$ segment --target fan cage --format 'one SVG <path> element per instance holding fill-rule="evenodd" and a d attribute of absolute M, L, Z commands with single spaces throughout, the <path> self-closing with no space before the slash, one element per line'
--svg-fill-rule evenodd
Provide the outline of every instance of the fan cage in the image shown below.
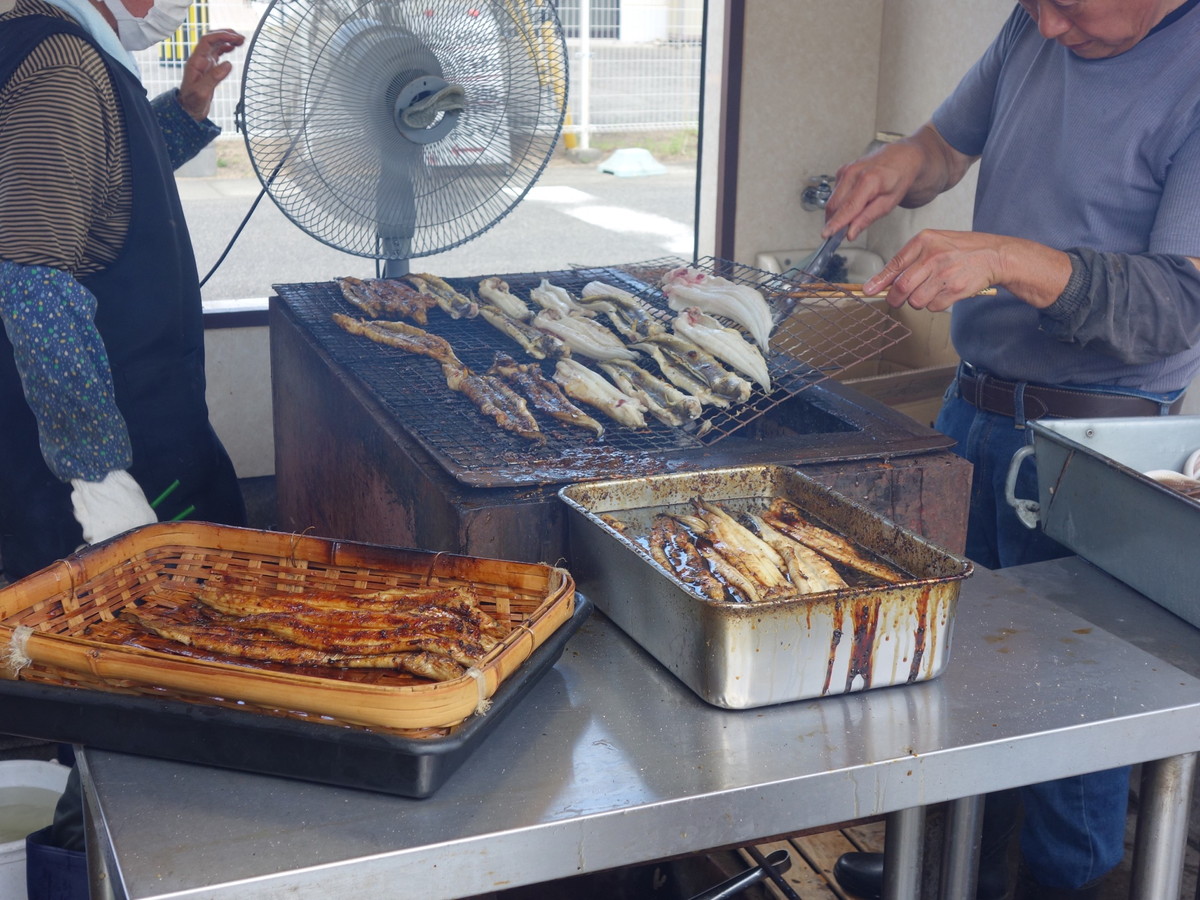
<path fill-rule="evenodd" d="M 568 74 L 565 38 L 551 0 L 498 0 L 469 4 L 439 0 L 273 0 L 251 42 L 243 76 L 240 121 L 249 155 L 261 183 L 285 216 L 315 239 L 344 252 L 374 259 L 415 258 L 451 250 L 487 231 L 515 208 L 540 176 L 556 149 L 566 112 Z M 420 144 L 404 136 L 396 125 L 395 98 L 405 84 L 424 75 L 464 88 L 465 105 L 459 113 L 438 113 L 433 129 L 448 115 L 458 116 L 445 136 L 431 143 Z"/>

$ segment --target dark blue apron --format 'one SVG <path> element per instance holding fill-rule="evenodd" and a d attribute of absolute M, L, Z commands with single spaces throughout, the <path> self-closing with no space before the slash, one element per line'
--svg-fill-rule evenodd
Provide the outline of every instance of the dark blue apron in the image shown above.
<path fill-rule="evenodd" d="M 187 518 L 236 525 L 245 524 L 245 510 L 233 466 L 209 423 L 205 394 L 202 311 L 195 260 L 166 148 L 143 86 L 128 70 L 99 50 L 108 67 L 124 117 L 132 175 L 133 218 L 119 258 L 100 273 L 79 279 L 98 299 L 96 324 L 109 356 L 117 403 L 129 430 L 134 454 L 130 472 L 152 500 L 177 479 L 181 484 L 157 510 L 160 519 L 171 519 L 193 506 Z M 68 554 L 83 542 L 80 528 L 71 512 L 70 487 L 51 474 L 39 450 L 36 421 L 22 394 L 11 345 L 0 330 L 0 555 L 8 578 L 22 577 Z M 71 33 L 96 46 L 89 36 L 76 24 L 47 16 L 31 15 L 0 23 L 0 84 L 6 82 L 32 47 L 53 33 Z"/>

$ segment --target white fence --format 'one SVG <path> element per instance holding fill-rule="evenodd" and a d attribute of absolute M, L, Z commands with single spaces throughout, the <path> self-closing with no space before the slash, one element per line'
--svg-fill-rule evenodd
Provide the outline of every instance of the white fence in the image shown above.
<path fill-rule="evenodd" d="M 563 132 L 576 135 L 581 146 L 587 146 L 590 134 L 604 132 L 689 129 L 698 126 L 701 64 L 702 0 L 559 0 L 558 6 L 566 35 L 569 55 L 568 118 Z M 178 46 L 169 44 L 136 53 L 148 91 L 152 96 L 177 85 L 183 69 Z M 251 38 L 269 4 L 261 0 L 207 0 L 207 27 L 231 27 Z M 229 140 L 241 138 L 235 129 L 235 109 L 240 98 L 245 48 L 230 55 L 235 70 L 217 91 L 211 115 Z"/>

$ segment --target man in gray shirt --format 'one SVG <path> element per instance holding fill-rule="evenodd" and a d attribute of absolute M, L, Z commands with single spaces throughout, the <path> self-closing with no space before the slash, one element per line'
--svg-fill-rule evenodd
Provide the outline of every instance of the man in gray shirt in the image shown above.
<path fill-rule="evenodd" d="M 951 311 L 951 335 L 962 363 L 936 424 L 974 466 L 966 555 L 991 569 L 1065 556 L 1063 547 L 1021 524 L 1003 497 L 1010 458 L 1028 439 L 1027 421 L 1047 416 L 1086 418 L 1167 414 L 1177 410 L 1184 390 L 1200 369 L 1200 13 L 1194 0 L 1021 0 L 995 40 L 926 124 L 905 139 L 842 167 L 827 207 L 826 236 L 847 225 L 849 240 L 897 206 L 918 207 L 957 184 L 976 160 L 980 165 L 972 232 L 925 230 L 911 239 L 863 289 L 869 293 L 886 292 L 890 305 Z M 1102 880 L 1122 859 L 1128 769 L 1118 769 L 1020 789 L 1024 810 L 1017 898 L 1095 898 Z M 984 856 L 978 897 L 1005 897 L 1003 844 L 1013 818 L 1011 798 L 996 796 L 987 801 Z M 839 879 L 868 897 L 874 890 L 869 863 L 860 855 L 839 861 Z M 1036 497 L 1036 474 L 1026 466 L 1017 494 Z M 992 285 L 996 296 L 974 296 Z"/>

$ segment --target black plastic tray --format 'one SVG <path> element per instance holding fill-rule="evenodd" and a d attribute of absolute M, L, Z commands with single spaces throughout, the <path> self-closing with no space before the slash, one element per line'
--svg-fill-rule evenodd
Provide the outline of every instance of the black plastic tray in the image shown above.
<path fill-rule="evenodd" d="M 577 592 L 573 616 L 559 628 L 499 687 L 485 716 L 473 716 L 444 738 L 417 739 L 175 700 L 163 700 L 84 689 L 0 680 L 0 722 L 5 733 L 102 749 L 274 775 L 417 798 L 428 797 L 437 790 L 560 657 L 566 644 L 592 612 L 591 602 Z"/>

